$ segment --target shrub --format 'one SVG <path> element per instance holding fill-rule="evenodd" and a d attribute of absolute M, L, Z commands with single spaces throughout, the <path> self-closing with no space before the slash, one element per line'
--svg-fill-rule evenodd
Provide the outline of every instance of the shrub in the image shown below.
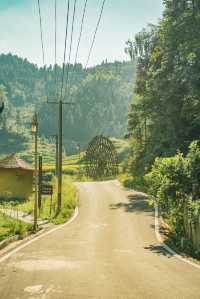
<path fill-rule="evenodd" d="M 120 176 L 120 180 L 125 187 L 128 188 L 133 188 L 133 177 L 129 174 L 124 174 Z"/>
<path fill-rule="evenodd" d="M 159 204 L 161 208 L 164 213 L 169 214 L 172 209 L 177 208 L 183 203 L 185 196 L 184 197 L 185 191 L 188 188 L 187 183 L 187 164 L 182 154 L 178 153 L 176 156 L 168 158 L 157 158 L 152 168 L 151 172 L 146 175 L 145 179 L 147 183 L 150 194 L 156 198 L 157 198 Z"/>
<path fill-rule="evenodd" d="M 192 142 L 189 148 L 189 151 L 186 158 L 187 162 L 187 168 L 188 166 L 187 172 L 188 170 L 187 176 L 188 174 L 188 179 L 190 182 L 190 188 L 189 190 L 192 194 L 193 199 L 195 200 L 200 198 L 200 149 L 199 142 L 197 141 L 193 141 L 195 142 Z"/>
<path fill-rule="evenodd" d="M 179 235 L 184 235 L 184 207 L 187 207 L 188 215 L 192 222 L 198 221 L 200 213 L 200 203 L 198 200 L 200 197 L 200 190 L 199 186 L 200 176 L 200 148 L 197 141 L 191 143 L 187 156 L 185 157 L 180 153 L 172 157 L 164 158 L 157 158 L 154 163 L 151 172 L 146 175 L 145 179 L 147 183 L 149 192 L 153 197 L 157 199 L 162 215 L 168 218 L 169 222 L 174 230 Z"/>
<path fill-rule="evenodd" d="M 143 176 L 133 176 L 130 174 L 126 174 L 128 173 L 120 175 L 120 180 L 122 183 L 126 188 L 135 189 L 143 191 L 147 190 L 146 189 L 146 182 Z"/>

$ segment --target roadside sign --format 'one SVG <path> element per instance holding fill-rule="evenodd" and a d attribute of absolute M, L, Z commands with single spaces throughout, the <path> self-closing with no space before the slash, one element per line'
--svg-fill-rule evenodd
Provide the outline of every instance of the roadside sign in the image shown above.
<path fill-rule="evenodd" d="M 52 195 L 53 193 L 53 187 L 54 186 L 45 184 L 44 186 L 44 183 L 41 187 L 41 191 L 42 195 Z"/>

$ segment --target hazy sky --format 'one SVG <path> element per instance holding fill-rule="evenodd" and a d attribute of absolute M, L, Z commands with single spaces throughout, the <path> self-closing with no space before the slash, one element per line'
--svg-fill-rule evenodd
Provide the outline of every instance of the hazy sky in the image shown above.
<path fill-rule="evenodd" d="M 89 65 L 93 65 L 101 63 L 106 58 L 110 61 L 128 59 L 124 52 L 125 41 L 129 38 L 133 38 L 135 34 L 149 23 L 157 23 L 162 14 L 163 9 L 162 0 L 107 0 L 105 5 L 103 17 L 98 32 L 96 41 Z M 10 52 L 19 56 L 26 58 L 33 63 L 42 64 L 42 57 L 39 27 L 39 20 L 37 6 L 37 0 L 0 0 L 0 53 L 6 53 Z M 45 59 L 47 64 L 54 64 L 54 4 L 54 0 L 40 0 L 44 33 Z M 102 0 L 88 0 L 88 5 L 82 39 L 79 52 L 78 61 L 85 64 L 101 5 Z M 58 10 L 58 39 L 57 43 L 58 51 L 58 62 L 62 64 L 64 47 L 64 38 L 66 18 L 66 0 L 57 0 Z M 84 0 L 77 0 L 77 12 L 75 24 L 75 29 L 73 49 L 73 55 L 76 49 L 78 33 L 80 29 L 80 23 Z M 72 9 L 73 0 L 71 0 L 71 7 Z M 74 57 L 72 54 L 72 62 Z"/>

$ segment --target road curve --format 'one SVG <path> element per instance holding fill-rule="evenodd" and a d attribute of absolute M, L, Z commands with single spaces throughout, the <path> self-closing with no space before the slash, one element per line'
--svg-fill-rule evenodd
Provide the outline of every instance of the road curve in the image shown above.
<path fill-rule="evenodd" d="M 145 198 L 139 193 L 128 193 L 122 190 L 116 181 L 89 183 L 78 183 L 80 191 L 80 208 L 79 215 L 74 222 L 31 244 L 21 250 L 0 265 L 0 299 L 88 299 L 92 298 L 113 299 L 127 299 L 131 298 L 152 299 L 200 298 L 200 270 L 186 264 L 172 256 L 168 255 L 158 244 L 154 232 L 154 213 L 148 206 Z"/>

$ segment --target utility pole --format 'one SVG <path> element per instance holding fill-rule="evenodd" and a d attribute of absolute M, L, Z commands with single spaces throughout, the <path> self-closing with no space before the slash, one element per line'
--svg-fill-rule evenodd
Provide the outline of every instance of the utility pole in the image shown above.
<path fill-rule="evenodd" d="M 58 177 L 58 135 L 57 134 L 55 135 L 50 135 L 50 136 L 55 138 L 55 176 Z"/>
<path fill-rule="evenodd" d="M 55 174 L 57 178 L 58 176 L 58 135 L 55 135 L 56 143 L 56 158 L 55 156 L 56 162 L 56 169 Z"/>
<path fill-rule="evenodd" d="M 61 210 L 62 200 L 62 145 L 63 141 L 62 140 L 62 133 L 63 129 L 62 126 L 63 121 L 62 120 L 63 115 L 62 108 L 63 108 L 62 106 L 63 104 L 61 99 L 59 102 L 59 127 L 58 144 L 58 207 L 57 207 L 59 212 Z"/>
<path fill-rule="evenodd" d="M 62 155 L 63 137 L 63 105 L 72 105 L 75 103 L 69 102 L 62 102 L 62 96 L 59 102 L 55 101 L 47 101 L 47 103 L 52 104 L 57 104 L 59 105 L 59 109 L 58 128 L 58 168 L 58 186 L 57 203 L 57 212 L 60 212 L 62 205 Z"/>
<path fill-rule="evenodd" d="M 36 112 L 33 118 L 32 125 L 32 133 L 34 134 L 35 140 L 35 148 L 34 152 L 35 166 L 35 193 L 34 210 L 34 230 L 36 233 L 37 229 L 37 225 L 38 207 L 38 148 L 37 144 L 38 126 L 37 115 Z"/>

